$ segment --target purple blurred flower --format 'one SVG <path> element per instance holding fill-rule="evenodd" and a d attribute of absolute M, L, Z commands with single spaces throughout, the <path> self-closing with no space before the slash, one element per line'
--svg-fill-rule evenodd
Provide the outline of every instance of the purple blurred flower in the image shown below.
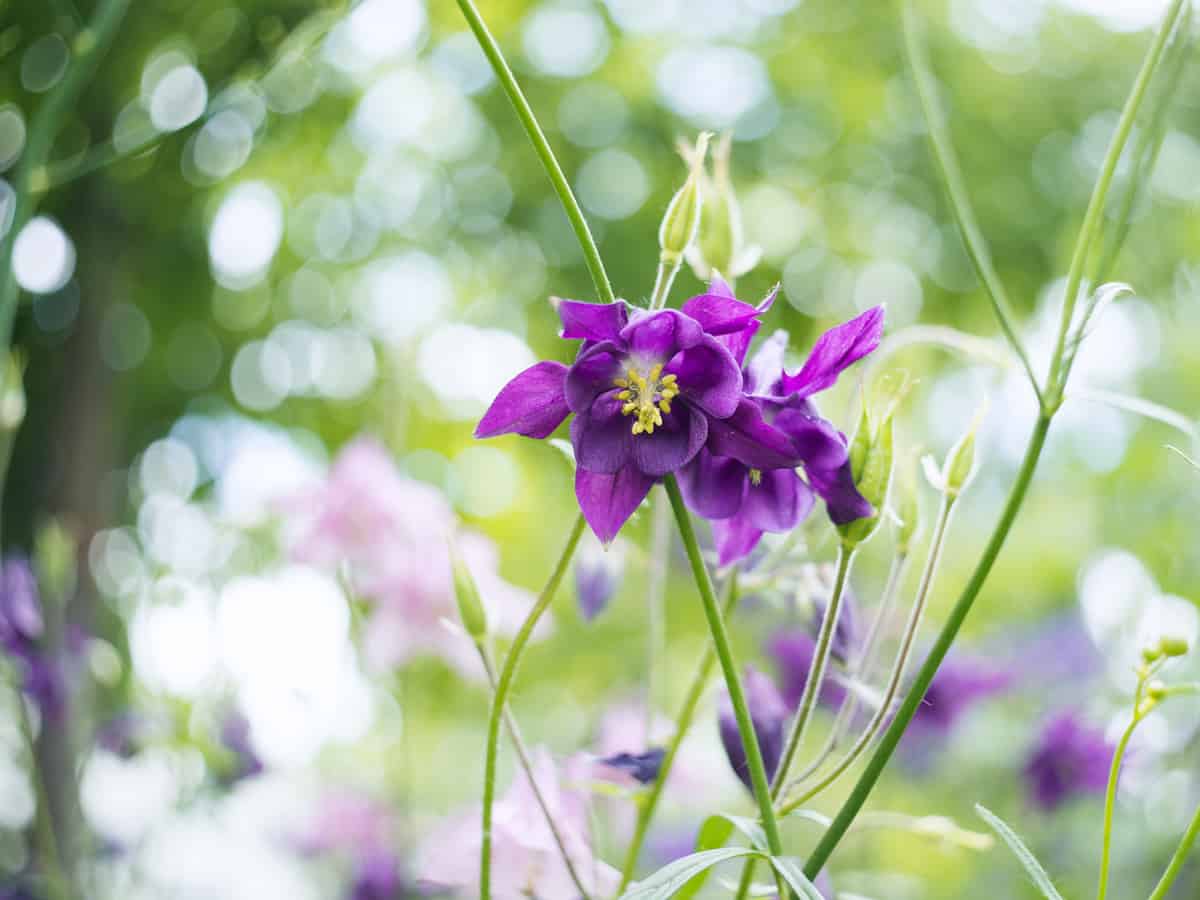
<path fill-rule="evenodd" d="M 580 612 L 585 621 L 592 622 L 607 606 L 617 589 L 624 566 L 624 554 L 618 546 L 603 547 L 598 541 L 589 537 L 580 548 L 575 563 L 576 593 Z"/>
<path fill-rule="evenodd" d="M 221 724 L 220 733 L 220 741 L 222 746 L 232 754 L 232 762 L 223 775 L 223 780 L 227 785 L 260 774 L 264 771 L 264 766 L 253 745 L 249 720 L 240 712 L 235 710 L 227 714 Z"/>
<path fill-rule="evenodd" d="M 1075 712 L 1063 712 L 1048 721 L 1042 730 L 1024 769 L 1024 774 L 1032 801 L 1042 810 L 1052 811 L 1075 795 L 1087 793 L 1102 793 L 1106 787 L 1114 750 L 1101 731 L 1086 724 Z"/>
<path fill-rule="evenodd" d="M 643 785 L 651 783 L 657 779 L 665 754 L 664 747 L 655 747 L 640 753 L 620 752 L 599 760 L 601 764 L 618 770 L 631 776 L 634 780 Z"/>
<path fill-rule="evenodd" d="M 767 340 L 745 367 L 743 377 L 746 397 L 736 414 L 759 428 L 768 423 L 791 439 L 796 459 L 809 477 L 806 483 L 791 466 L 765 470 L 709 444 L 681 473 L 681 486 L 690 507 L 712 521 L 720 564 L 725 565 L 747 557 L 765 532 L 788 532 L 810 513 L 816 494 L 824 498 L 831 519 L 839 525 L 871 513 L 871 507 L 857 491 L 850 473 L 846 437 L 820 415 L 809 397 L 833 385 L 840 372 L 877 348 L 883 329 L 884 309 L 878 306 L 820 336 L 801 371 L 789 376 L 783 366 L 788 334 L 780 330 Z M 743 330 L 744 342 L 731 349 L 740 366 L 750 339 Z M 716 280 L 709 291 L 728 288 Z"/>
<path fill-rule="evenodd" d="M 0 648 L 15 656 L 26 657 L 35 651 L 44 629 L 37 583 L 28 560 L 22 557 L 10 556 L 0 563 Z"/>
<path fill-rule="evenodd" d="M 777 633 L 767 642 L 766 652 L 775 662 L 780 679 L 782 696 L 789 708 L 794 708 L 799 704 L 812 667 L 816 646 L 814 638 L 806 630 L 790 630 Z M 818 696 L 818 702 L 829 708 L 839 708 L 846 696 L 846 689 L 827 673 Z"/>
<path fill-rule="evenodd" d="M 395 854 L 382 848 L 371 848 L 364 852 L 357 862 L 350 894 L 350 900 L 398 900 L 406 894 L 400 864 Z"/>
<path fill-rule="evenodd" d="M 848 664 L 855 656 L 860 636 L 858 627 L 859 615 L 856 598 L 851 590 L 847 587 L 843 595 L 830 649 L 830 653 L 833 659 L 844 665 Z M 826 612 L 827 604 L 818 600 L 813 606 L 811 626 L 813 636 L 819 633 Z"/>
<path fill-rule="evenodd" d="M 1014 680 L 1013 674 L 990 667 L 977 660 L 960 655 L 947 657 L 939 668 L 909 726 L 907 734 L 947 735 L 967 711 L 980 701 L 1008 688 Z"/>
<path fill-rule="evenodd" d="M 571 437 L 577 463 L 576 495 L 585 518 L 601 541 L 610 542 L 660 477 L 680 470 L 704 448 L 763 470 L 792 467 L 798 461 L 787 437 L 764 423 L 755 403 L 742 395 L 743 380 L 738 361 L 773 295 L 760 308 L 737 301 L 724 283 L 714 280 L 709 292 L 692 298 L 679 310 L 640 311 L 623 302 L 596 305 L 563 299 L 558 306 L 564 338 L 584 340 L 573 365 L 544 360 L 519 374 L 503 388 L 478 425 L 475 437 L 484 438 L 511 433 L 537 438 L 547 438 L 572 412 Z"/>
<path fill-rule="evenodd" d="M 744 683 L 747 704 L 768 778 L 773 778 L 783 750 L 785 724 L 788 717 L 788 708 L 772 680 L 757 669 L 747 666 Z M 728 694 L 724 693 L 719 704 L 718 715 L 719 732 L 727 756 L 734 771 L 747 788 L 752 788 L 749 772 L 748 760 Z"/>

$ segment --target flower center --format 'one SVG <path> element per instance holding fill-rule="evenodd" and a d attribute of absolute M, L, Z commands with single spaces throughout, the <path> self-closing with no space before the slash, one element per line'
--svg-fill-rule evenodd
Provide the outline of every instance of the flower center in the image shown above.
<path fill-rule="evenodd" d="M 762 481 L 762 470 L 755 468 L 749 468 L 749 475 L 750 481 L 753 486 L 759 486 Z"/>
<path fill-rule="evenodd" d="M 623 401 L 622 414 L 636 417 L 631 429 L 633 434 L 652 434 L 656 426 L 663 425 L 663 414 L 671 413 L 671 400 L 680 393 L 674 374 L 662 375 L 663 364 L 655 364 L 645 375 L 630 367 L 625 376 L 614 379 L 614 385 L 623 389 L 616 396 Z"/>

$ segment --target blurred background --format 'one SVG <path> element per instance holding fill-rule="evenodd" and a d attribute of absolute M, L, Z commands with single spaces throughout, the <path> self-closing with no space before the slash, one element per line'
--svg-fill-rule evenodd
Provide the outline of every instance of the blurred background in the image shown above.
<path fill-rule="evenodd" d="M 402 897 L 419 878 L 430 835 L 478 803 L 488 693 L 468 648 L 440 619 L 454 616 L 441 534 L 456 518 L 499 631 L 510 633 L 551 568 L 575 511 L 569 462 L 551 445 L 511 438 L 475 443 L 472 427 L 506 379 L 539 358 L 569 359 L 549 296 L 594 299 L 582 257 L 535 155 L 453 2 L 382 0 L 337 5 L 313 0 L 162 0 L 133 4 L 53 145 L 37 213 L 13 239 L 12 271 L 23 292 L 13 334 L 24 364 L 25 420 L 13 438 L 1 520 L 6 554 L 33 558 L 45 628 L 36 656 L 9 655 L 0 707 L 0 896 L 55 897 L 30 871 L 50 846 L 88 898 Z M 674 145 L 703 129 L 733 132 L 732 177 L 760 264 L 737 283 L 752 303 L 782 283 L 766 329 L 787 328 L 797 349 L 868 306 L 887 303 L 889 332 L 935 323 L 994 339 L 997 327 L 958 237 L 932 167 L 892 5 L 866 0 L 484 1 L 481 9 L 517 72 L 591 223 L 618 295 L 643 303 L 654 282 L 657 222 L 686 171 Z M 963 680 L 903 747 L 871 806 L 985 830 L 972 809 L 980 801 L 1016 825 L 1070 897 L 1092 890 L 1101 801 L 1090 781 L 1088 740 L 1110 743 L 1126 722 L 1138 639 L 1160 628 L 1196 639 L 1198 473 L 1166 444 L 1191 452 L 1190 434 L 1097 401 L 1097 391 L 1139 396 L 1193 418 L 1199 381 L 1200 71 L 1188 60 L 1114 277 L 1136 290 L 1104 312 L 1084 350 L 1029 501 L 955 652 Z M 1039 365 L 1048 358 L 1071 245 L 1122 103 L 1164 4 L 1161 0 L 936 0 L 917 4 L 942 99 L 980 220 Z M 665 642 L 647 712 L 648 514 L 640 514 L 606 556 L 588 546 L 523 666 L 512 706 L 529 740 L 559 758 L 645 749 L 674 715 L 707 636 L 681 554 L 669 554 Z M 978 477 L 960 505 L 923 639 L 928 641 L 977 559 L 1023 450 L 1035 405 L 1018 373 L 940 350 L 912 347 L 886 361 L 916 379 L 901 415 L 906 452 L 942 454 L 986 403 Z M 1120 892 L 1150 890 L 1196 803 L 1200 703 L 1176 701 L 1139 731 L 1119 796 L 1114 878 Z M 1002 848 L 982 852 L 940 830 L 870 828 L 847 838 L 830 868 L 836 891 L 871 898 L 1035 897 L 1018 865 Z M 81 24 L 98 0 L 0 3 L 0 233 L 13 226 L 15 173 L 37 114 L 71 66 Z M 720 749 L 714 688 L 707 697 L 639 871 L 684 852 L 709 812 L 753 810 Z M 807 625 L 835 546 L 819 509 L 804 526 L 805 560 L 743 605 L 731 624 L 742 659 L 786 680 L 770 642 Z M 633 806 L 627 795 L 596 799 L 594 849 L 619 867 Z M 852 584 L 864 620 L 881 592 L 895 538 L 888 527 L 864 550 Z M 858 385 L 846 377 L 822 410 L 849 432 Z M 816 829 L 792 822 L 788 842 L 802 856 Z M 1191 865 L 1172 896 L 1195 896 L 1200 876 Z M 672 303 L 704 285 L 684 267 Z M 830 812 L 853 781 L 847 778 L 815 805 Z M 501 754 L 502 795 L 514 772 L 507 746 Z M 937 497 L 922 483 L 927 522 Z"/>

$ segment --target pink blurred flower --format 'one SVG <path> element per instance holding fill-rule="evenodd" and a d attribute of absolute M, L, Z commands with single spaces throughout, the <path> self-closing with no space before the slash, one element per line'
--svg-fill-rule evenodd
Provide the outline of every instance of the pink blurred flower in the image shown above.
<path fill-rule="evenodd" d="M 495 900 L 526 900 L 530 896 L 550 898 L 571 897 L 578 893 L 566 867 L 529 782 L 522 773 L 494 808 L 492 867 L 492 895 Z M 589 761 L 579 756 L 568 761 L 562 774 L 546 750 L 539 748 L 533 752 L 534 775 L 573 863 L 589 893 L 607 896 L 614 893 L 620 878 L 617 871 L 594 856 L 588 840 L 586 782 L 580 779 L 590 767 Z M 453 890 L 456 896 L 478 894 L 478 868 L 481 840 L 479 807 L 473 807 L 468 813 L 443 825 L 432 834 L 418 853 L 418 878 L 423 885 Z"/>
<path fill-rule="evenodd" d="M 297 841 L 301 849 L 310 854 L 346 852 L 356 855 L 392 846 L 395 840 L 396 823 L 392 814 L 386 807 L 363 793 L 346 788 L 331 790 L 321 797 L 312 820 L 307 823 Z"/>
<path fill-rule="evenodd" d="M 491 540 L 475 532 L 455 532 L 455 514 L 443 495 L 432 486 L 403 476 L 383 446 L 371 437 L 360 437 L 342 448 L 321 485 L 293 497 L 284 506 L 288 521 L 290 553 L 295 560 L 328 568 L 347 565 L 355 590 L 374 606 L 365 637 L 368 659 L 379 668 L 401 665 L 419 655 L 438 655 L 472 678 L 483 676 L 471 642 L 454 625 L 456 614 L 448 549 L 452 535 L 478 584 L 494 634 L 513 635 L 534 600 L 532 594 L 503 580 L 498 573 L 499 556 Z M 534 633 L 535 638 L 545 637 L 552 625 L 547 615 Z"/>

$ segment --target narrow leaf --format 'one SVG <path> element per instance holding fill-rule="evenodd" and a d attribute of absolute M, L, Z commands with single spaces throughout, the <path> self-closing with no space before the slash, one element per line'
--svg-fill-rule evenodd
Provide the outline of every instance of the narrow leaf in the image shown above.
<path fill-rule="evenodd" d="M 757 822 L 746 818 L 722 814 L 714 814 L 704 821 L 697 836 L 695 851 L 700 852 L 724 847 L 735 829 L 744 835 L 755 849 L 766 852 L 766 839 L 761 827 Z M 712 869 L 705 869 L 686 884 L 675 896 L 680 900 L 689 900 L 696 895 L 707 881 Z"/>
<path fill-rule="evenodd" d="M 708 850 L 693 854 L 668 864 L 629 889 L 622 895 L 621 900 L 667 900 L 678 895 L 691 879 L 719 864 L 740 857 L 761 855 L 758 851 L 750 848 L 733 847 Z"/>
<path fill-rule="evenodd" d="M 769 861 L 772 866 L 802 900 L 824 900 L 820 892 L 804 874 L 802 865 L 799 860 L 793 857 L 782 857 L 770 856 Z"/>
<path fill-rule="evenodd" d="M 1061 896 L 1052 883 L 1048 875 L 1040 863 L 1015 832 L 1001 819 L 979 803 L 975 807 L 977 813 L 1011 849 L 1023 866 L 1034 883 L 1048 900 L 1062 900 Z"/>

